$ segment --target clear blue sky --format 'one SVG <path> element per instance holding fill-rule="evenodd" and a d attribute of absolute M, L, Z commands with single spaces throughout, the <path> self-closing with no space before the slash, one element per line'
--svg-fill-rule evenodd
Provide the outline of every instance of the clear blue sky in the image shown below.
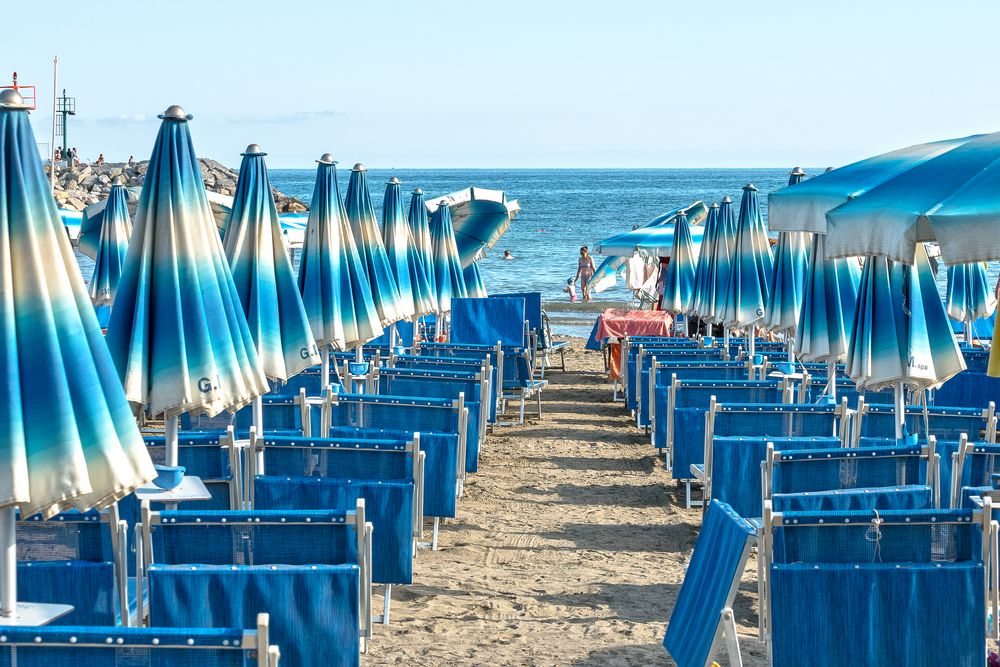
<path fill-rule="evenodd" d="M 8 2 L 0 11 L 5 25 L 0 43 L 0 78 L 17 69 L 23 83 L 38 83 L 44 108 L 34 114 L 39 141 L 48 141 L 52 55 L 60 54 L 60 85 L 76 96 L 79 115 L 70 122 L 71 141 L 87 159 L 102 151 L 113 160 L 148 157 L 156 131 L 156 114 L 175 101 L 195 115 L 192 130 L 198 155 L 236 164 L 246 143 L 259 142 L 270 154 L 271 167 L 311 167 L 317 155 L 328 150 L 344 163 L 360 161 L 379 167 L 670 167 L 838 165 L 881 151 L 927 140 L 1000 129 L 1000 86 L 998 82 L 1000 4 L 986 1 L 834 2 L 519 1 L 471 2 L 322 1 L 78 2 Z"/>

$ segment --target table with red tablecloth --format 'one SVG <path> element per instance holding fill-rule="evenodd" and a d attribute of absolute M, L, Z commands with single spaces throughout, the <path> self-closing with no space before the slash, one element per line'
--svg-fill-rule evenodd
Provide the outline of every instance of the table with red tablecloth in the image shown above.
<path fill-rule="evenodd" d="M 598 341 L 608 341 L 610 350 L 609 370 L 613 380 L 620 379 L 620 339 L 630 336 L 671 336 L 673 321 L 671 314 L 665 311 L 617 309 L 608 307 L 599 315 L 592 338 Z"/>

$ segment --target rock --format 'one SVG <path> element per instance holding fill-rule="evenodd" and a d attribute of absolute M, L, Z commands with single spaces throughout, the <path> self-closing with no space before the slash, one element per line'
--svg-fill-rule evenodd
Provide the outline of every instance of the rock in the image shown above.
<path fill-rule="evenodd" d="M 76 197 L 70 196 L 66 201 L 67 207 L 77 211 L 82 211 L 86 206 L 83 201 Z"/>

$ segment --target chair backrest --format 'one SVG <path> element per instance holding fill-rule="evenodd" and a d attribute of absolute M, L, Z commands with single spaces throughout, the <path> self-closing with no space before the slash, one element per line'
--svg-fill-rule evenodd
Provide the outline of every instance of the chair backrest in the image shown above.
<path fill-rule="evenodd" d="M 996 432 L 996 420 L 995 405 L 991 404 L 986 408 L 970 408 L 912 405 L 907 405 L 905 409 L 905 421 L 908 433 L 918 434 L 921 441 L 925 441 L 929 435 L 934 435 L 939 440 L 958 440 L 964 432 L 975 440 L 995 441 Z M 859 400 L 854 437 L 855 441 L 862 437 L 895 437 L 895 406 L 891 404 L 875 404 Z"/>
<path fill-rule="evenodd" d="M 72 665 L 76 667 L 147 667 L 151 665 L 169 665 L 173 667 L 277 667 L 280 655 L 278 646 L 269 642 L 269 614 L 258 614 L 256 629 L 222 628 L 88 626 L 36 626 L 30 627 L 0 626 L 0 667 L 53 667 L 59 665 Z"/>
<path fill-rule="evenodd" d="M 54 625 L 115 625 L 118 618 L 127 616 L 128 602 L 126 595 L 127 571 L 126 560 L 127 528 L 120 519 L 115 505 L 107 513 L 66 511 L 44 521 L 39 514 L 17 521 L 17 577 L 20 599 L 28 602 L 70 604 L 74 611 L 54 621 Z"/>
<path fill-rule="evenodd" d="M 461 298 L 452 300 L 451 309 L 451 319 L 449 339 L 451 343 L 493 345 L 498 342 L 507 346 L 525 347 L 527 343 L 525 324 L 525 302 L 523 298 Z"/>
<path fill-rule="evenodd" d="M 490 294 L 488 298 L 495 299 L 512 299 L 523 300 L 524 304 L 524 320 L 528 323 L 528 327 L 538 333 L 538 340 L 542 349 L 544 349 L 548 346 L 548 342 L 545 336 L 545 329 L 543 321 L 542 306 L 542 297 L 541 292 L 536 291 L 532 292 L 506 293 L 498 293 Z"/>

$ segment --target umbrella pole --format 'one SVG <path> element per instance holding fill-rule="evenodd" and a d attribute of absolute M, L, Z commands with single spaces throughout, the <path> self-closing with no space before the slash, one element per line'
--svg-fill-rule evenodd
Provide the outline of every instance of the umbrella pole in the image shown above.
<path fill-rule="evenodd" d="M 165 464 L 168 466 L 178 466 L 178 444 L 179 416 L 175 415 L 166 419 L 165 426 Z"/>
<path fill-rule="evenodd" d="M 748 351 L 749 357 L 752 364 L 754 362 L 755 352 L 755 336 L 756 328 L 753 324 L 747 328 L 748 342 Z"/>
<path fill-rule="evenodd" d="M 9 618 L 14 617 L 17 599 L 16 564 L 16 510 L 14 505 L 0 509 L 0 561 L 0 578 L 0 617 Z"/>
<path fill-rule="evenodd" d="M 967 345 L 971 347 L 973 344 L 973 325 L 971 320 L 966 320 L 964 329 L 965 333 L 965 341 Z"/>
<path fill-rule="evenodd" d="M 903 428 L 905 417 L 904 392 L 903 382 L 899 380 L 894 383 L 895 428 L 895 436 L 897 441 L 901 440 L 903 436 Z"/>
<path fill-rule="evenodd" d="M 330 368 L 329 347 L 325 345 L 322 350 L 321 365 L 321 388 L 325 389 L 329 385 L 330 373 Z"/>
<path fill-rule="evenodd" d="M 836 361 L 830 360 L 832 361 L 828 361 L 828 374 L 827 395 L 836 400 Z"/>
<path fill-rule="evenodd" d="M 725 359 L 729 359 L 729 351 L 730 341 L 729 328 L 723 325 L 724 339 L 723 346 Z"/>

